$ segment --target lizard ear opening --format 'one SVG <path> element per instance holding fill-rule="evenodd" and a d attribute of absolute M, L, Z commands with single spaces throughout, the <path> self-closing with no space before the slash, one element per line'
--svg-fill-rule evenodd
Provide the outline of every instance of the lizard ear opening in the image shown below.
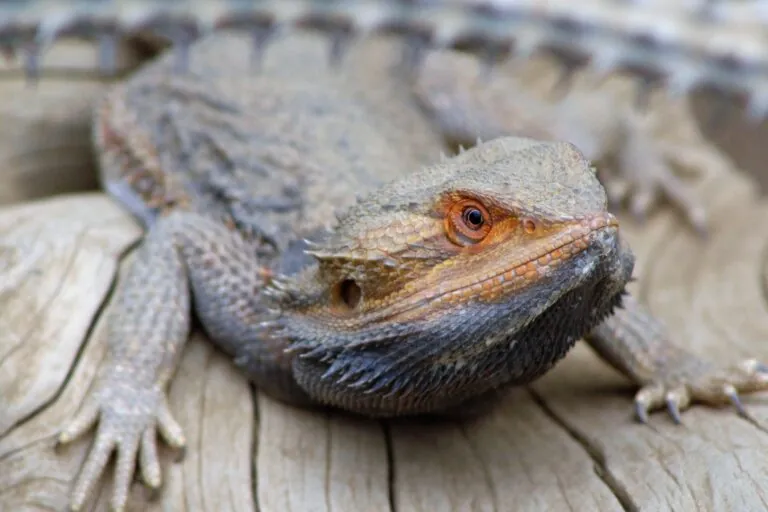
<path fill-rule="evenodd" d="M 335 303 L 342 306 L 346 309 L 351 310 L 355 309 L 360 303 L 362 299 L 362 291 L 359 285 L 352 279 L 344 279 L 334 287 L 333 298 Z"/>

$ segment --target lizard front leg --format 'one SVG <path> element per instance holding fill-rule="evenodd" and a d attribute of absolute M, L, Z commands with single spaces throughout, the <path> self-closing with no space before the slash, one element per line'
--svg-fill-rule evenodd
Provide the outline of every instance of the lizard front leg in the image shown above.
<path fill-rule="evenodd" d="M 739 398 L 739 392 L 751 392 L 768 389 L 768 366 L 753 359 L 743 361 L 730 367 L 723 367 L 698 357 L 673 343 L 664 325 L 632 296 L 628 295 L 623 298 L 623 305 L 615 310 L 614 314 L 596 327 L 585 339 L 602 358 L 641 387 L 635 398 L 636 417 L 642 422 L 648 421 L 648 411 L 666 406 L 675 423 L 680 423 L 680 412 L 694 402 L 716 405 L 731 402 L 742 415 L 747 416 Z"/>
<path fill-rule="evenodd" d="M 270 274 L 259 265 L 254 248 L 237 232 L 210 218 L 186 211 L 173 211 L 158 219 L 148 232 L 138 251 L 125 282 L 118 290 L 112 316 L 108 320 L 108 356 L 95 387 L 77 416 L 60 434 L 59 443 L 67 443 L 85 433 L 98 421 L 96 439 L 74 487 L 71 505 L 74 510 L 81 509 L 104 469 L 112 452 L 118 452 L 112 506 L 119 511 L 124 508 L 137 457 L 144 482 L 153 489 L 161 485 L 161 472 L 157 454 L 156 435 L 158 431 L 172 447 L 182 448 L 185 442 L 182 429 L 172 416 L 167 402 L 166 389 L 176 369 L 182 349 L 189 335 L 193 296 L 195 310 L 209 334 L 226 350 L 241 346 L 250 350 L 250 360 L 267 376 L 280 372 L 280 363 L 265 346 L 259 345 L 253 327 L 265 313 L 258 294 Z"/>

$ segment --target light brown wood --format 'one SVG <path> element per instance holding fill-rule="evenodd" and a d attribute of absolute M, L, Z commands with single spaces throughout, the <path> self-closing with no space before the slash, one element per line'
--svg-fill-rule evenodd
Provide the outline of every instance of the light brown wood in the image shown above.
<path fill-rule="evenodd" d="M 511 391 L 498 408 L 475 420 L 430 422 L 411 421 L 381 422 L 325 412 L 298 410 L 251 391 L 247 382 L 201 333 L 193 335 L 170 390 L 171 406 L 188 439 L 187 457 L 178 461 L 170 449 L 163 452 L 164 489 L 154 501 L 139 483 L 133 486 L 129 510 L 172 510 L 311 511 L 411 510 L 610 511 L 765 510 L 768 506 L 768 395 L 743 398 L 758 425 L 737 416 L 731 408 L 715 409 L 697 406 L 683 415 L 684 426 L 675 426 L 664 413 L 654 414 L 649 427 L 632 420 L 632 386 L 584 346 L 577 347 L 556 369 L 532 386 Z M 124 256 L 141 235 L 137 224 L 104 195 L 70 195 L 0 208 L 0 510 L 64 510 L 70 489 L 92 440 L 91 434 L 58 452 L 52 447 L 55 434 L 81 405 L 105 352 L 103 317 Z M 675 340 L 700 354 L 728 363 L 752 356 L 768 360 L 768 312 L 765 247 L 768 240 L 768 201 L 758 197 L 755 184 L 710 154 L 711 168 L 698 176 L 696 191 L 711 212 L 711 237 L 705 241 L 696 238 L 673 210 L 665 208 L 642 227 L 622 217 L 623 229 L 638 256 L 636 292 L 668 325 Z M 94 510 L 106 510 L 111 482 L 109 475 L 91 504 Z M 29 197 L 51 193 L 43 187 Z"/>

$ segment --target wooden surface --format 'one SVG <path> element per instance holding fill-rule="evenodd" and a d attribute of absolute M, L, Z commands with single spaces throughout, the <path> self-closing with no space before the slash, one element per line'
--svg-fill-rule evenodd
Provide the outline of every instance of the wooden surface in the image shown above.
<path fill-rule="evenodd" d="M 511 391 L 500 408 L 475 421 L 431 423 L 370 421 L 349 416 L 297 410 L 256 394 L 201 334 L 193 336 L 170 390 L 172 411 L 184 427 L 189 445 L 185 459 L 177 462 L 172 451 L 163 452 L 164 490 L 153 502 L 138 483 L 133 487 L 130 510 L 216 510 L 261 511 L 438 511 L 449 510 L 574 511 L 751 511 L 768 509 L 768 394 L 743 399 L 757 423 L 738 417 L 732 410 L 695 407 L 684 414 L 684 426 L 675 426 L 665 414 L 653 414 L 650 427 L 634 423 L 631 412 L 632 386 L 581 345 L 536 385 Z M 0 510 L 64 510 L 69 489 L 92 440 L 90 436 L 56 453 L 53 437 L 82 402 L 105 350 L 102 316 L 125 256 L 141 234 L 136 224 L 109 199 L 98 193 L 73 194 L 28 202 L 42 194 L 36 188 L 16 190 L 0 210 Z M 753 356 L 768 360 L 765 251 L 768 240 L 768 202 L 757 197 L 756 187 L 746 176 L 717 167 L 699 177 L 696 191 L 712 213 L 712 234 L 707 242 L 696 238 L 668 207 L 642 228 L 624 218 L 623 230 L 638 255 L 636 291 L 669 326 L 676 340 L 700 354 L 728 363 Z M 0 136 L 0 190 L 7 185 L 12 162 Z M 92 509 L 105 510 L 111 480 L 107 477 Z"/>

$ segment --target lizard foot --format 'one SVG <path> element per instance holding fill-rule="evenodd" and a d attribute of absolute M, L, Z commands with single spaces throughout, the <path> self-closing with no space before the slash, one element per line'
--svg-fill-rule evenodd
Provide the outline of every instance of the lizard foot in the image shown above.
<path fill-rule="evenodd" d="M 688 359 L 686 364 L 677 367 L 675 371 L 664 372 L 651 382 L 643 386 L 635 396 L 635 413 L 640 422 L 647 423 L 649 411 L 665 407 L 675 423 L 681 424 L 681 411 L 685 409 L 694 401 L 712 405 L 732 404 L 741 416 L 749 417 L 739 397 L 739 393 L 747 393 L 768 389 L 768 366 L 754 359 L 747 360 L 729 368 L 723 369 L 706 366 L 702 361 Z"/>
<path fill-rule="evenodd" d="M 135 468 L 136 459 L 139 458 L 142 479 L 149 488 L 156 489 L 161 486 L 161 470 L 158 458 L 157 435 L 158 430 L 169 445 L 182 450 L 185 444 L 183 430 L 171 414 L 164 391 L 157 386 L 149 386 L 144 390 L 112 378 L 107 378 L 87 400 L 80 412 L 58 436 L 57 445 L 69 443 L 89 430 L 98 421 L 98 428 L 95 441 L 74 487 L 71 500 L 71 510 L 81 510 L 91 490 L 104 471 L 113 450 L 117 452 L 114 487 L 111 503 L 113 510 L 124 510 Z"/>
<path fill-rule="evenodd" d="M 704 169 L 698 164 L 709 166 L 709 161 L 691 154 L 688 148 L 654 142 L 646 134 L 647 130 L 638 127 L 631 130 L 617 156 L 617 169 L 600 169 L 600 177 L 605 187 L 609 200 L 614 206 L 626 201 L 629 207 L 629 211 L 638 222 L 643 222 L 661 197 L 665 197 L 674 206 L 680 209 L 691 226 L 702 236 L 706 235 L 708 222 L 706 209 L 700 200 L 695 197 L 690 188 L 679 175 L 678 168 L 693 171 Z"/>

